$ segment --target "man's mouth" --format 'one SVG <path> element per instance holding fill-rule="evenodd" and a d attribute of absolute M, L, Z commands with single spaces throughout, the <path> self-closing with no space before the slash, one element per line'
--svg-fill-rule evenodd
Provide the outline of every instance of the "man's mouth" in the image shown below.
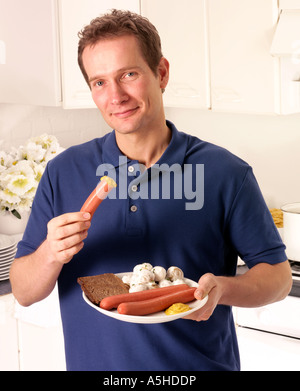
<path fill-rule="evenodd" d="M 135 113 L 139 108 L 140 107 L 135 107 L 135 108 L 122 111 L 118 112 L 112 113 L 112 115 L 118 118 L 125 118 L 129 117 Z"/>

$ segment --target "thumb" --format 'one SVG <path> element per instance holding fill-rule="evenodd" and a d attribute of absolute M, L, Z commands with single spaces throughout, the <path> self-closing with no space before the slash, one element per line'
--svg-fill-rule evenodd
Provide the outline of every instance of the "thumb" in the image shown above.
<path fill-rule="evenodd" d="M 214 275 L 210 273 L 205 273 L 207 274 L 202 275 L 198 282 L 198 286 L 194 294 L 195 298 L 199 300 L 201 300 L 205 298 L 214 287 L 215 286 L 215 282 Z"/>
<path fill-rule="evenodd" d="M 205 297 L 206 295 L 207 297 L 207 293 L 202 290 L 201 288 L 197 288 L 195 292 L 194 293 L 194 297 L 199 300 L 203 300 Z"/>

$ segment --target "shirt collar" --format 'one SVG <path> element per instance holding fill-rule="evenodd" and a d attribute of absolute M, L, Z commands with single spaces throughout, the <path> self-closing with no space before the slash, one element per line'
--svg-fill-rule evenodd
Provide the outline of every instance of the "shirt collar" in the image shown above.
<path fill-rule="evenodd" d="M 163 154 L 156 164 L 160 165 L 165 164 L 169 166 L 176 164 L 182 165 L 183 164 L 187 148 L 187 138 L 184 133 L 178 131 L 174 124 L 168 120 L 166 122 L 167 126 L 171 129 L 172 135 L 171 140 L 168 146 Z M 115 129 L 112 132 L 108 134 L 104 143 L 103 150 L 103 163 L 108 163 L 112 165 L 116 168 L 120 166 L 120 162 L 119 157 L 124 155 L 117 146 L 115 134 Z M 120 161 L 128 163 L 133 161 L 129 159 L 123 159 Z"/>

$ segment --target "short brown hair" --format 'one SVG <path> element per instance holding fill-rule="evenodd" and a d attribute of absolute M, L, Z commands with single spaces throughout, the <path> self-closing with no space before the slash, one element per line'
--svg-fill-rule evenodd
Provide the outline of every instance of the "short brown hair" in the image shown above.
<path fill-rule="evenodd" d="M 159 35 L 154 25 L 146 18 L 132 12 L 113 9 L 110 13 L 105 14 L 92 20 L 91 23 L 78 33 L 79 38 L 80 38 L 78 46 L 78 63 L 80 68 L 87 83 L 89 84 L 88 76 L 85 70 L 82 59 L 82 54 L 85 48 L 90 45 L 95 45 L 98 41 L 102 39 L 128 35 L 132 35 L 136 37 L 139 43 L 142 54 L 145 60 L 154 74 L 157 75 L 157 68 L 162 57 L 161 42 Z"/>

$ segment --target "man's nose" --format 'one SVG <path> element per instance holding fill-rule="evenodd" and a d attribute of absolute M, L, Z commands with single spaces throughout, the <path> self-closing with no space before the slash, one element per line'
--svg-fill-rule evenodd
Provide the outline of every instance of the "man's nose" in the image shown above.
<path fill-rule="evenodd" d="M 111 84 L 111 92 L 110 90 L 111 96 L 111 103 L 114 105 L 118 105 L 128 100 L 128 95 L 124 90 L 120 84 L 116 82 L 115 82 Z"/>

